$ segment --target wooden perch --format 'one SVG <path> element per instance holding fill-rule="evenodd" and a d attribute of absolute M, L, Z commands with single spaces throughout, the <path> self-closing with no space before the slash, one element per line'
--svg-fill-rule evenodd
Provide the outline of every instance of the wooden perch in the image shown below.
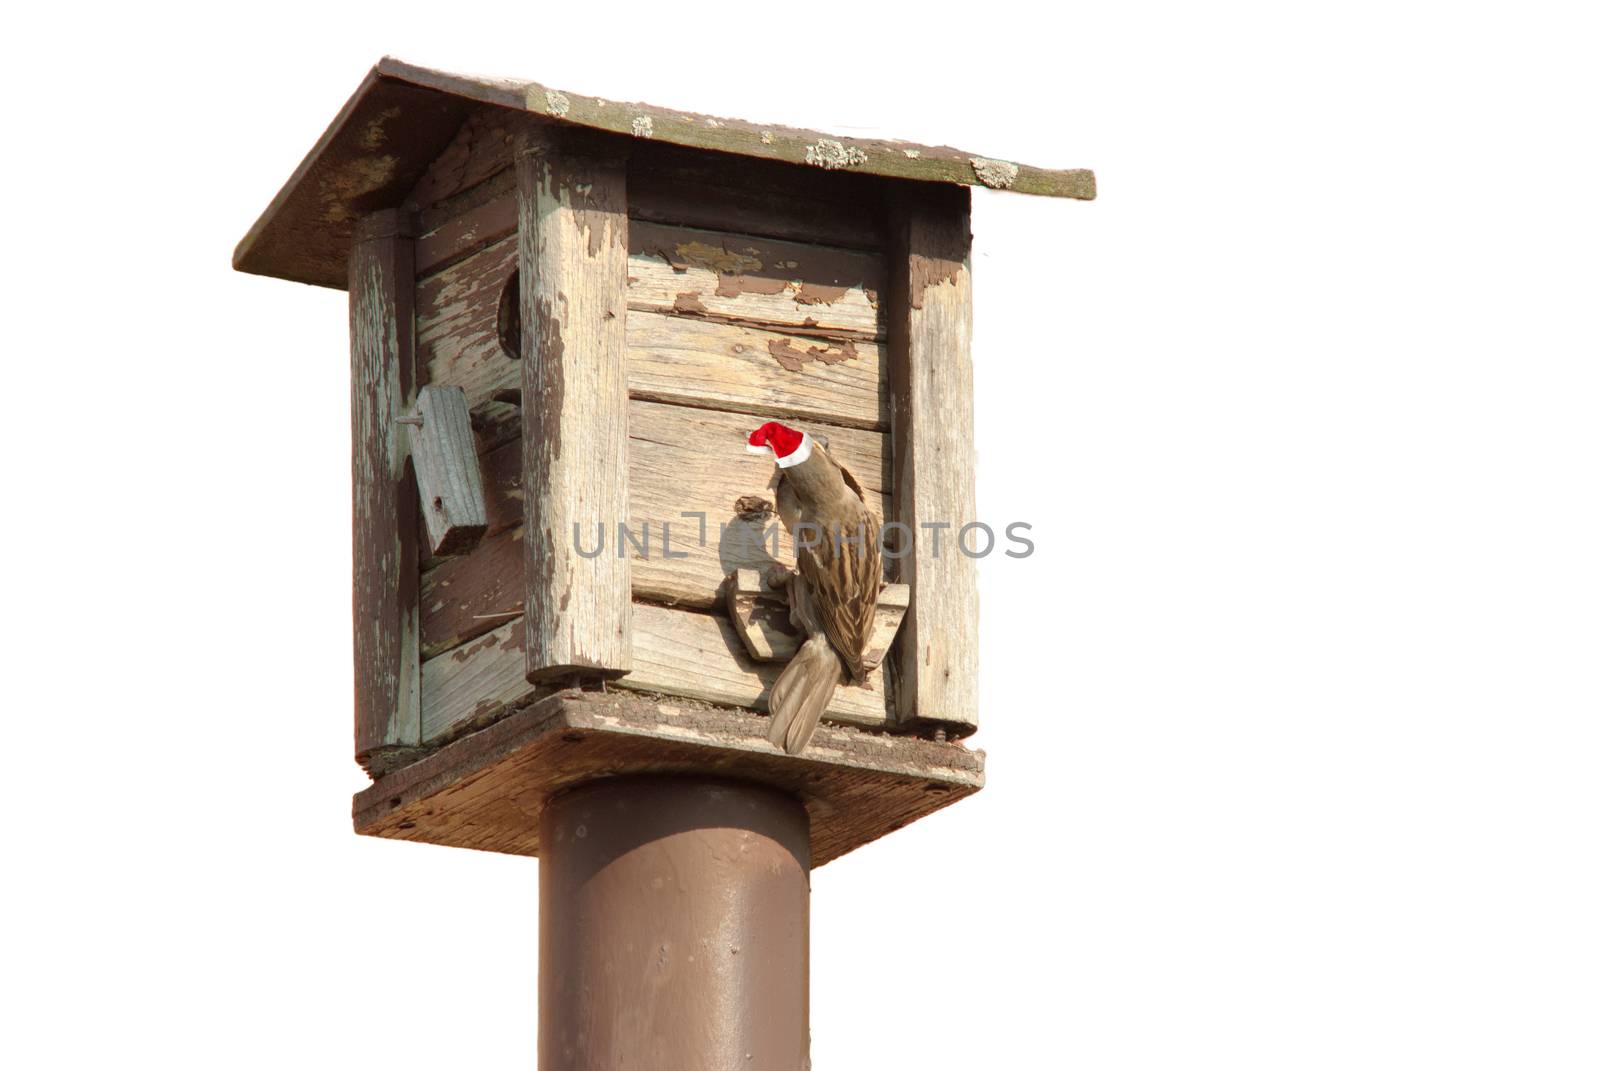
<path fill-rule="evenodd" d="M 415 412 L 399 420 L 408 427 L 418 490 L 432 555 L 462 554 L 474 549 L 488 528 L 487 509 L 464 390 L 457 386 L 425 385 L 419 389 Z"/>
<path fill-rule="evenodd" d="M 775 586 L 766 574 L 756 569 L 739 569 L 730 574 L 727 586 L 727 607 L 731 621 L 752 659 L 763 662 L 786 661 L 794 656 L 804 638 L 790 620 L 786 586 Z M 863 659 L 868 672 L 877 668 L 892 645 L 909 605 L 910 587 L 904 584 L 886 584 L 879 593 L 873 630 Z M 798 574 L 790 574 L 787 583 L 804 583 Z"/>

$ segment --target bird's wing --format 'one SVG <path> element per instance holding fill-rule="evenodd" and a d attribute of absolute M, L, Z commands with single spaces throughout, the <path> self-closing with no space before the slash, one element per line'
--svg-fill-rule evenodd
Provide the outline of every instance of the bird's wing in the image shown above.
<path fill-rule="evenodd" d="M 824 534 L 816 546 L 797 549 L 798 570 L 812 587 L 816 611 L 826 635 L 843 659 L 854 681 L 865 681 L 863 655 L 871 633 L 882 575 L 882 564 L 879 543 L 879 523 L 862 501 L 847 501 L 837 517 L 816 518 Z"/>
<path fill-rule="evenodd" d="M 865 502 L 866 496 L 863 488 L 849 469 L 834 461 L 847 487 L 855 494 L 857 498 Z"/>

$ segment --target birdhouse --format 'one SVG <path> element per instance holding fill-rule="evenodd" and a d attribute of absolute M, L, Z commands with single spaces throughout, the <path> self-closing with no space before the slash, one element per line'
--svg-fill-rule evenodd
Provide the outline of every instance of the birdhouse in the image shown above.
<path fill-rule="evenodd" d="M 969 233 L 970 187 L 1083 199 L 1095 196 L 1091 172 L 1045 170 L 943 147 L 851 138 L 597 99 L 528 82 L 451 75 L 385 59 L 373 70 L 236 250 L 238 270 L 348 290 L 350 314 L 356 758 L 376 780 L 354 803 L 361 834 L 538 855 L 549 803 L 573 787 L 626 776 L 703 776 L 775 790 L 803 806 L 809 865 L 818 865 L 979 789 L 984 756 L 961 742 L 978 727 L 976 559 L 957 537 L 975 518 Z M 796 539 L 775 516 L 774 461 L 745 451 L 751 430 L 771 420 L 805 432 L 848 473 L 884 532 L 883 575 L 861 681 L 837 687 L 810 742 L 794 755 L 766 739 L 767 704 L 775 681 L 803 638 L 775 581 L 794 565 Z"/>

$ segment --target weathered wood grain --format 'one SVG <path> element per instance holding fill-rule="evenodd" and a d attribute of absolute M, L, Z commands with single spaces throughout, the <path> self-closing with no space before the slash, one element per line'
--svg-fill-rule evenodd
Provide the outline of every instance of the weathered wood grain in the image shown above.
<path fill-rule="evenodd" d="M 771 460 L 746 453 L 742 444 L 757 418 L 635 400 L 629 405 L 629 530 L 641 546 L 625 544 L 632 559 L 634 596 L 658 602 L 707 609 L 718 606 L 724 578 L 734 568 L 765 568 L 775 562 L 794 567 L 793 545 L 772 512 Z M 425 658 L 450 649 L 506 622 L 523 606 L 520 447 L 513 441 L 483 456 L 483 471 L 491 533 L 472 554 L 442 561 L 423 575 L 422 586 L 422 647 Z M 887 482 L 887 436 L 881 433 L 828 428 L 830 451 L 860 479 L 872 509 L 881 519 L 891 507 L 884 489 Z M 615 553 L 619 538 L 614 528 L 606 532 L 606 554 Z M 583 533 L 585 548 L 592 548 L 597 538 L 592 529 Z M 668 535 L 673 558 L 663 555 L 663 535 Z M 704 542 L 698 518 L 682 514 L 705 514 Z"/>
<path fill-rule="evenodd" d="M 520 525 L 487 539 L 468 555 L 443 560 L 423 574 L 421 588 L 421 649 L 423 658 L 430 658 L 456 647 L 519 617 L 525 605 L 524 560 L 524 527 Z M 501 451 L 512 453 L 520 469 L 520 444 L 510 442 Z M 499 450 L 489 458 L 501 456 Z"/>
<path fill-rule="evenodd" d="M 629 161 L 629 216 L 640 220 L 881 252 L 886 236 L 881 210 L 882 182 L 869 176 L 814 171 L 786 164 L 718 154 L 642 140 L 635 142 Z"/>
<path fill-rule="evenodd" d="M 407 473 L 407 440 L 399 418 L 411 402 L 415 370 L 412 330 L 413 254 L 406 215 L 388 210 L 362 220 L 348 264 L 351 347 L 355 751 L 357 760 L 370 768 L 381 763 L 383 750 L 416 745 L 420 741 L 418 564 L 416 490 Z"/>
<path fill-rule="evenodd" d="M 514 170 L 507 157 L 505 169 L 469 190 L 419 214 L 418 235 L 416 246 L 416 268 L 419 278 L 423 278 L 497 241 L 514 235 L 517 227 L 517 202 Z"/>
<path fill-rule="evenodd" d="M 725 617 L 640 603 L 635 606 L 632 621 L 632 671 L 612 683 L 626 689 L 686 697 L 707 702 L 762 711 L 782 665 L 753 662 Z M 513 620 L 460 647 L 425 661 L 422 666 L 422 729 L 426 743 L 433 744 L 486 724 L 510 709 L 532 700 L 541 686 L 526 680 L 524 634 L 521 622 Z M 871 674 L 872 689 L 840 686 L 825 714 L 830 721 L 878 729 L 889 726 L 882 669 Z"/>
<path fill-rule="evenodd" d="M 970 191 L 961 188 L 909 187 L 897 192 L 891 204 L 890 374 L 895 501 L 894 516 L 913 536 L 914 550 L 897 561 L 898 578 L 914 591 L 895 655 L 895 692 L 900 719 L 907 723 L 934 723 L 961 734 L 977 727 L 978 590 L 975 561 L 961 553 L 956 539 L 962 526 L 975 520 L 972 370 L 971 356 Z"/>
<path fill-rule="evenodd" d="M 629 389 L 633 397 L 801 421 L 819 421 L 859 428 L 888 429 L 887 363 L 879 343 L 868 341 L 809 339 L 737 324 L 719 323 L 631 309 L 628 314 Z"/>
<path fill-rule="evenodd" d="M 714 704 L 765 710 L 770 689 L 784 666 L 753 661 L 726 617 L 714 614 L 690 613 L 642 603 L 637 606 L 636 620 L 643 623 L 635 632 L 633 672 L 617 681 L 618 685 L 632 689 L 686 697 Z M 886 707 L 884 678 L 881 670 L 869 674 L 870 689 L 846 685 L 837 689 L 824 715 L 834 722 L 881 729 L 889 723 Z"/>
<path fill-rule="evenodd" d="M 772 579 L 778 575 L 774 570 L 738 569 L 730 574 L 726 587 L 726 611 L 734 630 L 739 636 L 751 658 L 758 662 L 786 661 L 798 651 L 804 639 L 800 627 L 790 618 L 788 588 L 773 586 Z"/>
<path fill-rule="evenodd" d="M 506 407 L 492 401 L 496 391 L 521 388 L 521 363 L 502 350 L 497 327 L 500 298 L 517 269 L 517 238 L 513 236 L 490 245 L 418 283 L 416 290 L 416 330 L 418 359 L 428 382 L 462 387 L 474 418 L 496 407 L 504 419 Z M 505 427 L 499 427 L 489 446 L 503 442 Z"/>
<path fill-rule="evenodd" d="M 407 205 L 414 209 L 426 210 L 483 183 L 498 172 L 510 167 L 513 133 L 520 119 L 515 113 L 495 108 L 477 107 L 470 110 L 447 146 L 432 161 L 407 196 Z"/>
<path fill-rule="evenodd" d="M 628 277 L 628 227 L 624 159 L 599 152 L 584 140 L 546 129 L 528 128 L 517 131 L 515 150 L 519 203 L 518 261 L 521 284 L 523 484 L 526 495 L 525 570 L 526 671 L 530 680 L 577 674 L 615 676 L 631 669 L 631 562 L 613 554 L 581 557 L 573 543 L 576 530 L 611 525 L 628 516 L 628 406 L 625 325 Z"/>
<path fill-rule="evenodd" d="M 951 744 L 821 725 L 802 756 L 788 756 L 765 740 L 765 721 L 742 712 L 616 692 L 563 692 L 541 699 L 378 780 L 352 800 L 354 827 L 361 834 L 523 855 L 538 855 L 539 816 L 545 801 L 563 789 L 602 777 L 635 774 L 700 773 L 771 784 L 804 800 L 810 816 L 812 865 L 820 865 L 982 788 L 985 754 Z"/>
<path fill-rule="evenodd" d="M 489 723 L 511 708 L 529 702 L 541 689 L 526 679 L 525 629 L 519 617 L 503 623 L 466 644 L 422 662 L 421 685 L 421 732 L 424 741 L 433 745 Z"/>
<path fill-rule="evenodd" d="M 432 555 L 463 554 L 475 547 L 488 528 L 485 499 L 473 434 L 463 391 L 458 386 L 426 385 L 419 388 L 414 412 L 406 420 L 421 509 Z"/>
<path fill-rule="evenodd" d="M 824 335 L 871 339 L 883 337 L 883 325 L 878 306 L 884 278 L 884 259 L 874 253 L 642 222 L 629 229 L 629 307 L 681 315 L 737 320 Z"/>
<path fill-rule="evenodd" d="M 718 407 L 781 418 L 822 421 L 860 427 L 886 427 L 886 363 L 881 345 L 868 339 L 805 337 L 764 328 L 738 316 L 730 324 L 666 311 L 630 308 L 625 324 L 629 388 L 635 396 Z M 516 268 L 516 242 L 508 238 L 488 246 L 418 283 L 416 316 L 417 346 L 428 382 L 462 386 L 475 419 L 487 415 L 499 424 L 486 438 L 493 445 L 504 440 L 509 410 L 493 400 L 497 393 L 521 386 L 521 366 L 502 347 L 497 326 L 500 296 Z M 653 257 L 658 286 L 674 288 L 680 285 L 662 259 Z M 756 298 L 745 295 L 720 300 L 723 310 L 743 309 Z M 749 308 L 754 319 L 779 296 L 757 295 L 767 306 Z M 713 286 L 714 273 L 701 271 L 699 285 Z"/>
<path fill-rule="evenodd" d="M 740 569 L 732 573 L 726 586 L 726 610 L 731 623 L 751 658 L 758 662 L 786 662 L 797 653 L 805 637 L 791 621 L 788 608 L 790 597 L 786 589 L 772 587 L 768 573 L 752 569 Z M 864 664 L 870 669 L 876 669 L 889 651 L 909 604 L 910 588 L 904 584 L 885 584 L 878 596 L 873 627 L 863 657 Z"/>

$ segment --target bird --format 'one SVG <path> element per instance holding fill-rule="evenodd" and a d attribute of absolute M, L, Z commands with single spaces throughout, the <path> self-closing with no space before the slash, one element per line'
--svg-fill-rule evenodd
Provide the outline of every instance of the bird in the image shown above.
<path fill-rule="evenodd" d="M 777 422 L 767 422 L 749 434 L 747 450 L 772 456 L 777 466 L 777 513 L 796 546 L 797 573 L 774 578 L 787 586 L 791 620 L 807 638 L 775 682 L 769 697 L 769 740 L 790 754 L 800 754 L 808 744 L 837 687 L 846 680 L 869 687 L 864 659 L 882 583 L 881 524 L 868 506 L 860 482 L 831 456 L 823 440 Z"/>

